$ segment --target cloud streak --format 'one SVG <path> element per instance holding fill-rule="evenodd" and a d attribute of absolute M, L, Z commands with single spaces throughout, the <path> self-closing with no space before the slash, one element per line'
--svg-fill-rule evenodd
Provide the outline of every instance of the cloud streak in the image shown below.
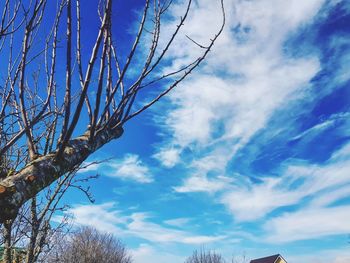
<path fill-rule="evenodd" d="M 175 229 L 173 225 L 180 222 L 179 219 L 169 220 L 163 224 L 152 222 L 152 218 L 149 213 L 137 212 L 128 214 L 117 209 L 116 203 L 112 202 L 89 205 L 76 205 L 65 213 L 73 215 L 74 223 L 76 225 L 92 226 L 103 232 L 112 233 L 119 237 L 137 237 L 152 243 L 176 243 L 198 245 L 211 243 L 225 239 L 226 237 L 222 235 L 211 236 L 207 235 L 199 235 L 181 230 Z M 58 215 L 55 220 L 57 221 L 62 218 Z M 182 224 L 187 223 L 182 220 Z"/>
<path fill-rule="evenodd" d="M 150 168 L 142 161 L 141 161 L 139 156 L 134 154 L 126 154 L 123 159 L 111 159 L 97 163 L 87 163 L 85 168 L 80 170 L 81 173 L 92 172 L 97 172 L 110 177 L 119 178 L 124 180 L 128 180 L 133 181 L 140 183 L 150 183 L 154 181 L 154 180 L 151 174 Z"/>
<path fill-rule="evenodd" d="M 265 229 L 268 234 L 266 240 L 273 243 L 288 242 L 299 240 L 318 239 L 328 236 L 341 234 L 343 235 L 350 232 L 350 224 L 348 219 L 350 215 L 350 205 L 346 205 L 342 206 L 323 208 L 311 208 L 305 209 L 292 213 L 288 213 L 270 220 L 265 225 Z"/>
<path fill-rule="evenodd" d="M 183 262 L 183 247 L 196 248 L 202 244 L 224 249 L 227 256 L 232 254 L 232 242 L 238 248 L 248 251 L 258 257 L 276 249 L 277 244 L 291 255 L 300 250 L 300 246 L 322 256 L 294 256 L 295 262 L 311 262 L 324 258 L 329 262 L 347 262 L 348 254 L 323 257 L 321 247 L 338 247 L 339 236 L 349 233 L 350 158 L 349 129 L 349 104 L 344 103 L 349 92 L 337 93 L 349 80 L 348 68 L 350 47 L 345 29 L 331 35 L 328 31 L 340 25 L 336 13 L 345 16 L 345 11 L 338 6 L 342 1 L 309 0 L 305 1 L 262 0 L 256 1 L 235 0 L 226 2 L 227 24 L 225 30 L 204 65 L 165 100 L 154 108 L 157 128 L 161 141 L 150 141 L 154 151 L 149 155 L 160 164 L 157 168 L 149 165 L 144 156 L 131 154 L 101 165 L 92 165 L 89 169 L 124 181 L 126 190 L 119 191 L 118 198 L 139 206 L 133 210 L 127 208 L 123 211 L 114 203 L 75 206 L 70 212 L 75 213 L 77 224 L 94 224 L 104 231 L 110 231 L 127 239 L 132 238 L 139 247 L 133 249 L 139 263 L 145 257 L 157 262 Z M 209 34 L 216 32 L 219 18 L 218 0 L 196 0 L 188 22 L 182 32 L 205 46 Z M 190 40 L 179 37 L 170 53 L 168 65 L 163 70 L 167 72 L 187 63 L 199 52 Z M 135 193 L 158 200 L 137 200 L 137 196 L 128 196 L 129 183 L 153 183 L 145 192 L 139 187 Z M 181 1 L 177 1 L 167 23 L 162 25 L 162 33 L 165 39 L 169 27 L 177 27 L 174 17 L 182 13 Z M 155 179 L 152 171 L 166 175 Z M 175 218 L 169 218 L 169 213 L 173 213 Z"/>
<path fill-rule="evenodd" d="M 156 154 L 160 163 L 169 168 L 179 166 L 187 168 L 187 174 L 180 184 L 173 187 L 174 191 L 178 193 L 203 192 L 216 195 L 214 201 L 222 203 L 232 215 L 236 223 L 263 221 L 264 230 L 272 234 L 263 236 L 271 242 L 287 242 L 348 232 L 348 225 L 344 222 L 338 229 L 322 220 L 318 223 L 325 225 L 324 230 L 317 235 L 317 229 L 302 232 L 313 219 L 312 214 L 324 215 L 328 212 L 334 216 L 344 210 L 338 217 L 346 217 L 348 207 L 331 207 L 336 202 L 343 199 L 348 193 L 350 181 L 348 172 L 350 168 L 349 158 L 341 154 L 346 148 L 340 150 L 324 163 L 313 163 L 301 158 L 287 158 L 274 164 L 270 174 L 262 173 L 254 176 L 247 166 L 246 173 L 233 172 L 232 163 L 245 147 L 249 147 L 253 140 L 263 139 L 255 144 L 268 146 L 270 141 L 283 132 L 285 142 L 302 141 L 298 149 L 288 149 L 292 155 L 311 145 L 319 135 L 337 127 L 342 137 L 346 132 L 346 112 L 338 113 L 304 129 L 298 121 L 298 115 L 305 113 L 304 105 L 310 105 L 327 94 L 331 93 L 334 86 L 347 81 L 341 70 L 336 73 L 331 85 L 325 87 L 325 91 L 317 93 L 315 79 L 324 70 L 318 48 L 308 47 L 307 52 L 301 52 L 295 55 L 288 42 L 293 37 L 313 24 L 322 20 L 338 2 L 334 1 L 326 3 L 324 0 L 294 1 L 233 1 L 227 3 L 228 23 L 222 37 L 203 68 L 167 99 L 172 105 L 160 126 L 165 133 L 166 138 Z M 215 15 L 215 1 L 200 1 L 191 17 L 192 24 L 186 28 L 186 33 L 199 41 L 204 41 L 206 35 L 198 29 L 204 16 L 208 21 L 208 32 L 214 31 L 214 24 L 211 20 Z M 182 64 L 193 56 L 191 43 L 182 38 L 173 53 L 172 67 Z M 286 225 L 300 218 L 298 231 L 300 235 L 289 235 Z M 247 163 L 256 161 L 259 151 L 258 146 L 252 146 L 246 157 Z M 287 208 L 293 211 L 287 214 L 282 213 Z M 345 57 L 342 65 L 347 65 L 348 61 Z"/>
<path fill-rule="evenodd" d="M 266 177 L 261 179 L 261 183 L 256 184 L 246 180 L 245 188 L 241 185 L 237 186 L 230 192 L 224 195 L 223 202 L 227 204 L 234 214 L 240 219 L 244 219 L 244 215 L 251 209 L 257 214 L 249 215 L 250 219 L 257 219 L 263 216 L 277 208 L 283 206 L 297 204 L 303 198 L 307 196 L 313 196 L 317 194 L 325 195 L 331 192 L 337 192 L 342 193 L 348 188 L 342 187 L 350 182 L 349 172 L 350 168 L 350 160 L 343 160 L 343 156 L 347 156 L 349 148 L 347 144 L 332 155 L 328 163 L 321 165 L 299 164 L 297 159 L 294 164 L 290 160 L 281 176 L 275 177 Z M 243 204 L 238 204 L 237 200 L 242 200 Z"/>

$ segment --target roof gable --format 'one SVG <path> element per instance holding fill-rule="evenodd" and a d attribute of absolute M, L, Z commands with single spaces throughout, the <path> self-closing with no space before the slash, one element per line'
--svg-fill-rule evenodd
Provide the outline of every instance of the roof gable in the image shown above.
<path fill-rule="evenodd" d="M 250 263 L 275 263 L 278 258 L 284 259 L 278 254 L 275 255 L 266 257 L 252 260 L 251 259 Z"/>

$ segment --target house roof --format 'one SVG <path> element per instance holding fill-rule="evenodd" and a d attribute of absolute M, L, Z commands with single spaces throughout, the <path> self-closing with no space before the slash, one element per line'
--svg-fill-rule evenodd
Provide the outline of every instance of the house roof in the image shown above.
<path fill-rule="evenodd" d="M 251 260 L 250 263 L 275 263 L 278 258 L 280 257 L 282 258 L 280 254 L 275 254 L 277 255 L 274 255 L 262 258 Z"/>

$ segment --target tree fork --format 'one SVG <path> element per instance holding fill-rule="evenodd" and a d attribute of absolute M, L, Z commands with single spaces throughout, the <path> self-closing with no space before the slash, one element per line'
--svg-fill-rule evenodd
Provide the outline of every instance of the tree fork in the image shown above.
<path fill-rule="evenodd" d="M 74 139 L 70 140 L 65 148 L 63 153 L 59 159 L 56 159 L 56 152 L 41 156 L 29 163 L 21 170 L 15 174 L 0 181 L 0 223 L 3 223 L 7 220 L 15 218 L 20 207 L 28 200 L 33 197 L 46 187 L 63 175 L 73 170 L 81 164 L 87 157 L 105 144 L 112 140 L 120 137 L 123 133 L 123 128 L 118 126 L 118 127 L 111 129 L 101 129 L 97 131 L 93 142 L 89 144 L 90 131 L 88 130 L 82 135 Z"/>

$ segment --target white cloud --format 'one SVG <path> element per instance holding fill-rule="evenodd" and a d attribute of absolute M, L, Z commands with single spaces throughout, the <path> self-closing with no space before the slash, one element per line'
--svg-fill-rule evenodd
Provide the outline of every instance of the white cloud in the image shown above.
<path fill-rule="evenodd" d="M 337 74 L 335 80 L 336 80 L 335 84 L 337 85 L 341 85 L 343 84 L 350 79 L 349 75 L 346 70 L 350 65 L 350 55 L 349 53 L 345 53 L 340 59 L 339 64 L 339 68 L 335 69 Z M 347 35 L 344 35 L 340 34 L 342 35 L 333 36 L 331 42 L 332 48 L 342 48 L 342 47 L 347 45 L 348 44 Z"/>
<path fill-rule="evenodd" d="M 325 0 L 297 1 L 264 0 L 266 1 L 226 1 L 227 25 L 222 35 L 201 71 L 197 71 L 190 80 L 185 82 L 167 98 L 173 106 L 168 112 L 161 126 L 165 131 L 165 140 L 156 154 L 165 166 L 170 167 L 179 164 L 178 153 L 171 152 L 174 147 L 184 155 L 181 164 L 192 169 L 188 177 L 182 184 L 173 188 L 178 192 L 204 192 L 213 193 L 227 188 L 228 182 L 219 178 L 218 175 L 225 175 L 225 170 L 229 162 L 241 148 L 245 146 L 256 133 L 265 128 L 272 115 L 278 110 L 288 107 L 289 103 L 302 98 L 307 94 L 309 96 L 310 80 L 320 71 L 320 63 L 317 57 L 311 53 L 304 57 L 293 57 L 286 55 L 284 44 L 290 34 L 294 33 L 298 28 L 312 22 Z M 197 3 L 190 17 L 191 23 L 184 28 L 184 33 L 204 44 L 208 38 L 208 34 L 217 30 L 220 20 L 220 11 L 218 1 L 204 0 Z M 180 38 L 172 51 L 172 68 L 185 63 L 197 54 L 193 44 L 185 38 Z M 182 8 L 178 7 L 173 15 L 178 16 Z M 203 24 L 207 25 L 205 31 L 199 29 Z M 190 154 L 186 154 L 185 148 L 190 148 Z M 270 207 L 262 208 L 261 214 Z M 215 175 L 207 176 L 215 170 Z M 173 23 L 165 26 L 174 27 Z M 287 201 L 287 205 L 294 200 Z"/>
<path fill-rule="evenodd" d="M 148 262 L 169 263 L 175 263 L 184 262 L 185 258 L 185 257 L 180 256 L 176 255 L 175 256 L 173 252 L 165 252 L 160 250 L 160 249 L 147 244 L 141 244 L 138 248 L 134 249 L 131 250 L 133 261 L 136 263 L 144 263 L 146 258 Z"/>
<path fill-rule="evenodd" d="M 164 167 L 170 168 L 174 167 L 180 160 L 181 149 L 172 148 L 168 148 L 170 149 L 164 148 L 166 149 L 162 149 L 156 153 L 153 157 L 159 160 Z"/>
<path fill-rule="evenodd" d="M 102 166 L 102 162 L 85 162 L 81 165 L 81 167 L 79 170 L 80 173 L 95 172 L 98 171 L 101 167 Z"/>
<path fill-rule="evenodd" d="M 259 185 L 239 178 L 235 181 L 224 179 L 226 165 L 245 144 L 259 131 L 265 128 L 272 115 L 277 111 L 287 107 L 292 101 L 313 95 L 309 92 L 310 80 L 322 69 L 316 54 L 309 53 L 306 57 L 293 57 L 286 55 L 284 43 L 298 28 L 310 24 L 325 2 L 324 0 L 294 1 L 265 1 L 233 1 L 227 4 L 228 23 L 222 37 L 219 41 L 201 72 L 196 72 L 191 80 L 183 84 L 184 88 L 179 88 L 169 97 L 170 101 L 175 107 L 168 112 L 165 123 L 171 138 L 167 137 L 160 151 L 164 151 L 167 144 L 181 148 L 190 147 L 191 157 L 186 165 L 191 169 L 190 175 L 184 179 L 181 185 L 174 187 L 175 191 L 182 193 L 189 192 L 201 192 L 214 193 L 220 191 L 226 191 L 221 200 L 227 207 L 237 221 L 253 221 L 264 217 L 271 212 L 281 207 L 299 204 L 306 197 L 312 197 L 314 206 L 324 206 L 333 202 L 346 194 L 348 189 L 336 190 L 331 187 L 337 187 L 350 182 L 347 171 L 350 167 L 349 162 L 330 162 L 324 166 L 314 166 L 307 164 L 288 164 L 280 177 L 264 177 Z M 220 15 L 214 15 L 216 1 L 200 1 L 185 32 L 198 40 L 205 42 L 206 32 L 201 34 L 198 25 L 205 23 L 209 25 L 208 32 L 215 32 L 215 22 L 206 23 L 199 20 L 204 18 L 210 20 Z M 181 40 L 181 47 L 175 49 L 173 66 L 182 64 L 195 54 L 191 48 L 183 48 L 184 44 L 190 47 L 191 43 Z M 320 124 L 299 135 L 296 139 L 320 132 L 332 126 L 337 119 L 332 119 Z M 322 191 L 332 192 L 331 196 L 327 197 Z"/>
<path fill-rule="evenodd" d="M 153 182 L 153 178 L 150 170 L 146 164 L 140 160 L 139 156 L 134 154 L 126 154 L 123 159 L 111 159 L 103 161 L 96 163 L 91 162 L 86 164 L 84 168 L 79 171 L 83 173 L 95 171 L 108 176 L 113 177 L 120 178 L 124 180 L 129 180 L 134 181 L 140 183 L 149 183 Z"/>
<path fill-rule="evenodd" d="M 195 159 L 190 163 L 188 168 L 195 171 L 192 175 L 183 180 L 182 184 L 173 188 L 176 192 L 184 193 L 189 192 L 201 192 L 214 193 L 226 189 L 233 180 L 232 178 L 221 175 L 225 174 L 226 166 L 232 155 L 226 148 L 217 147 L 213 151 L 208 153 L 202 157 Z M 212 173 L 215 172 L 215 175 Z"/>
<path fill-rule="evenodd" d="M 329 190 L 326 194 L 320 195 L 314 198 L 311 202 L 310 206 L 315 207 L 325 207 L 331 205 L 337 201 L 347 198 L 350 196 L 350 185 L 346 185 L 344 186 L 340 186 L 333 190 Z"/>
<path fill-rule="evenodd" d="M 230 179 L 225 177 L 219 177 L 215 179 L 210 179 L 205 176 L 201 175 L 197 175 L 187 178 L 183 183 L 183 185 L 172 188 L 177 192 L 181 193 L 192 192 L 201 192 L 214 193 L 221 190 L 225 189 L 229 185 L 226 183 L 230 182 Z"/>
<path fill-rule="evenodd" d="M 311 80 L 322 69 L 317 54 L 311 51 L 303 57 L 294 57 L 288 53 L 284 42 L 301 27 L 311 23 L 326 0 L 270 0 L 248 1 L 232 0 L 226 1 L 227 24 L 224 32 L 205 64 L 193 76 L 174 91 L 165 103 L 168 110 L 161 127 L 166 129 L 164 142 L 153 156 L 165 167 L 170 168 L 180 164 L 190 169 L 189 176 L 183 180 L 181 185 L 175 186 L 170 198 L 178 198 L 178 193 L 205 192 L 222 194 L 221 202 L 227 207 L 237 221 L 252 221 L 264 218 L 268 222 L 264 226 L 265 234 L 262 238 L 272 242 L 285 242 L 349 233 L 349 206 L 329 207 L 349 194 L 350 146 L 339 151 L 324 165 L 312 165 L 291 160 L 282 167 L 280 177 L 265 176 L 258 185 L 238 176 L 233 180 L 228 177 L 226 169 L 230 161 L 258 132 L 265 129 L 272 133 L 277 132 L 267 125 L 276 112 L 284 109 L 297 100 L 306 98 L 312 101 Z M 104 231 L 111 231 L 116 234 L 135 237 L 149 242 L 162 244 L 175 243 L 190 245 L 226 241 L 225 236 L 215 235 L 202 235 L 178 229 L 188 223 L 189 218 L 177 218 L 159 222 L 146 213 L 121 212 L 109 203 L 96 206 L 80 206 L 73 209 L 78 224 L 93 224 Z M 202 0 L 196 2 L 184 32 L 200 43 L 208 43 L 208 33 L 216 33 L 220 18 L 218 1 Z M 128 155 L 123 159 L 90 169 L 110 170 L 107 175 L 148 184 L 153 181 L 149 167 L 136 155 Z M 184 258 L 175 256 L 173 252 L 160 251 L 154 246 L 144 244 L 133 251 L 136 262 L 144 262 L 145 258 L 151 262 L 182 262 Z M 165 72 L 186 63 L 199 52 L 193 43 L 180 37 L 171 52 L 171 66 Z M 313 127 L 293 139 L 299 139 L 332 127 L 334 120 Z M 265 217 L 283 206 L 294 206 L 295 212 L 274 215 L 270 218 Z M 339 83 L 347 80 L 348 57 L 344 57 L 342 73 L 339 77 Z M 262 241 L 255 233 L 245 233 L 243 229 L 237 236 L 256 241 Z M 166 28 L 177 26 L 171 22 L 162 29 L 162 33 L 172 32 Z M 348 257 L 340 256 L 333 263 L 347 262 Z M 175 11 L 178 16 L 183 10 L 180 5 Z M 282 123 L 285 129 L 291 128 Z"/>
<path fill-rule="evenodd" d="M 164 221 L 165 224 L 172 226 L 178 227 L 182 227 L 190 222 L 192 220 L 189 218 L 175 218 L 177 219 L 172 219 Z"/>
<path fill-rule="evenodd" d="M 346 234 L 350 232 L 350 221 L 348 220 L 350 216 L 350 206 L 341 206 L 326 208 L 312 209 L 305 209 L 292 213 L 287 213 L 281 216 L 273 218 L 265 224 L 265 229 L 267 234 L 266 241 L 275 243 L 288 242 L 297 240 L 314 239 L 318 239 L 327 236 L 341 234 Z"/>
<path fill-rule="evenodd" d="M 243 188 L 241 186 L 223 195 L 222 201 L 233 215 L 236 221 L 253 221 L 262 217 L 277 208 L 284 206 L 295 204 L 301 199 L 304 193 L 296 191 L 290 191 L 286 190 L 283 179 L 275 178 L 268 178 L 260 185 L 250 185 Z"/>
<path fill-rule="evenodd" d="M 206 144 L 212 140 L 214 128 L 217 122 L 225 120 L 223 136 L 238 140 L 238 144 L 245 144 L 254 133 L 264 127 L 272 112 L 283 105 L 291 99 L 294 92 L 300 91 L 307 86 L 308 82 L 320 69 L 318 59 L 314 57 L 296 59 L 284 56 L 282 47 L 287 35 L 305 22 L 310 21 L 322 5 L 323 0 L 317 0 L 304 3 L 297 1 L 240 1 L 233 1 L 227 4 L 228 24 L 222 36 L 211 55 L 203 71 L 195 73 L 193 78 L 173 93 L 170 99 L 177 108 L 171 111 L 166 119 L 166 124 L 174 135 L 174 141 L 182 147 L 194 142 Z M 187 25 L 186 32 L 190 35 L 194 34 L 198 39 L 207 39 L 208 32 L 215 32 L 218 22 L 210 21 L 206 23 L 203 19 L 211 20 L 215 17 L 220 17 L 216 1 L 201 1 L 196 8 L 191 19 L 191 25 Z M 177 49 L 180 53 L 178 60 L 193 56 L 192 42 L 182 40 Z M 241 28 L 246 28 L 247 41 L 243 45 L 236 41 Z M 204 32 L 196 27 L 204 23 L 210 28 Z M 219 70 L 225 68 L 225 73 L 221 75 Z M 214 72 L 218 74 L 208 74 Z"/>
<path fill-rule="evenodd" d="M 110 163 L 109 166 L 116 170 L 110 171 L 109 170 L 106 174 L 112 177 L 117 177 L 125 179 L 131 179 L 138 182 L 143 183 L 149 183 L 153 181 L 153 179 L 150 174 L 149 168 L 140 160 L 138 155 L 134 155 L 128 154 L 130 155 L 125 156 L 123 160 L 119 162 Z"/>
<path fill-rule="evenodd" d="M 345 120 L 349 117 L 350 113 L 337 113 L 339 114 L 334 114 L 332 115 L 326 120 L 322 122 L 315 125 L 290 139 L 291 140 L 295 140 L 303 138 L 304 140 L 308 137 L 312 138 L 320 133 L 328 129 L 333 128 L 337 121 L 341 120 Z"/>
<path fill-rule="evenodd" d="M 261 183 L 253 183 L 247 180 L 243 181 L 243 184 L 234 185 L 232 189 L 224 194 L 221 201 L 226 205 L 237 221 L 253 221 L 264 217 L 269 213 L 281 207 L 299 204 L 304 197 L 312 197 L 311 206 L 325 206 L 345 197 L 349 192 L 350 178 L 349 174 L 350 168 L 350 160 L 343 160 L 340 153 L 344 152 L 349 146 L 345 146 L 333 155 L 340 159 L 333 157 L 326 165 L 294 164 L 289 164 L 281 175 L 277 177 L 266 177 L 261 179 Z"/>
<path fill-rule="evenodd" d="M 80 205 L 74 206 L 66 212 L 68 215 L 72 215 L 74 224 L 94 227 L 100 231 L 112 233 L 120 235 L 123 231 L 121 230 L 120 225 L 127 223 L 127 218 L 122 215 L 121 211 L 115 210 L 115 203 L 111 202 L 98 205 L 94 204 L 88 205 Z M 58 221 L 61 217 L 57 216 L 55 221 Z"/>
<path fill-rule="evenodd" d="M 331 158 L 333 160 L 345 160 L 350 159 L 350 143 L 347 144 L 333 154 Z"/>
<path fill-rule="evenodd" d="M 217 150 L 204 156 L 204 157 L 196 159 L 191 163 L 191 167 L 195 168 L 198 171 L 202 174 L 205 174 L 211 171 L 221 171 L 221 172 L 225 170 L 227 162 L 228 162 L 227 152 L 221 151 L 223 150 L 222 148 L 220 152 L 219 149 L 217 149 Z M 229 153 L 228 156 L 230 156 Z"/>
<path fill-rule="evenodd" d="M 153 243 L 177 243 L 197 245 L 205 244 L 219 241 L 225 239 L 225 236 L 216 235 L 216 236 L 199 235 L 189 232 L 175 229 L 171 227 L 152 222 L 152 217 L 147 213 L 134 212 L 127 214 L 123 211 L 117 209 L 117 205 L 113 202 L 96 205 L 77 205 L 67 211 L 66 214 L 72 214 L 74 219 L 74 224 L 92 226 L 101 231 L 115 234 L 118 237 L 135 237 L 143 239 Z M 62 218 L 58 216 L 55 220 L 57 221 Z M 167 224 L 170 225 L 172 221 L 170 219 Z"/>
<path fill-rule="evenodd" d="M 349 250 L 347 246 L 344 246 L 344 247 L 336 249 L 331 249 L 318 251 L 317 253 L 303 254 L 294 255 L 288 256 L 288 262 L 295 263 L 308 263 L 312 262 L 323 263 L 346 263 L 350 262 L 350 254 Z"/>
<path fill-rule="evenodd" d="M 166 243 L 171 242 L 176 242 L 186 244 L 195 244 L 197 245 L 209 243 L 222 240 L 226 237 L 222 236 L 216 236 L 196 235 L 192 235 L 183 231 L 165 227 L 158 224 L 147 221 L 147 216 L 143 213 L 136 213 L 131 216 L 132 221 L 128 226 L 128 231 L 134 235 L 149 241 L 154 242 Z"/>
<path fill-rule="evenodd" d="M 290 139 L 291 140 L 297 140 L 301 138 L 305 137 L 309 135 L 311 135 L 311 136 L 316 133 L 317 134 L 321 131 L 325 130 L 329 128 L 333 125 L 334 125 L 335 120 L 330 120 L 323 122 L 312 127 L 297 135 Z"/>
<path fill-rule="evenodd" d="M 166 105 L 172 104 L 161 126 L 165 131 L 164 142 L 156 155 L 174 147 L 181 150 L 183 159 L 181 164 L 188 168 L 190 172 L 180 185 L 173 187 L 175 191 L 180 193 L 201 192 L 209 193 L 224 192 L 221 201 L 233 215 L 236 221 L 253 221 L 264 218 L 272 212 L 286 206 L 292 206 L 296 214 L 312 219 L 312 211 L 325 215 L 327 210 L 334 215 L 339 207 L 328 208 L 348 194 L 350 181 L 349 147 L 337 152 L 325 165 L 314 165 L 292 159 L 280 166 L 280 175 L 262 177 L 260 183 L 254 183 L 241 177 L 229 180 L 226 169 L 233 158 L 258 132 L 265 131 L 272 137 L 276 130 L 289 129 L 283 121 L 298 113 L 287 111 L 292 104 L 302 100 L 312 101 L 318 94 L 310 81 L 322 70 L 317 52 L 309 49 L 307 54 L 296 56 L 290 54 L 286 42 L 298 29 L 314 22 L 315 17 L 327 1 L 323 0 L 304 1 L 262 0 L 260 1 L 226 1 L 227 24 L 224 32 L 201 71 L 197 71 L 190 80 L 185 82 L 169 97 Z M 185 33 L 201 43 L 205 43 L 209 32 L 215 32 L 218 22 L 213 19 L 220 17 L 216 1 L 204 0 L 196 2 L 191 18 L 191 24 L 185 29 Z M 180 38 L 172 53 L 173 62 L 170 68 L 182 65 L 198 54 L 191 42 Z M 337 122 L 337 115 L 327 121 L 316 125 L 291 139 L 312 137 L 332 127 Z M 325 225 L 324 232 L 320 231 L 321 235 L 343 233 L 349 228 L 347 223 L 341 224 L 337 230 L 331 224 Z M 294 235 L 293 240 L 316 237 L 315 231 L 303 232 L 300 226 L 300 235 Z M 279 126 L 275 130 L 267 126 L 273 115 Z M 288 241 L 288 237 L 284 237 L 284 233 L 275 231 L 275 239 Z M 273 222 L 277 227 L 285 222 L 277 216 Z M 208 29 L 204 32 L 199 29 L 204 23 Z M 169 168 L 179 163 L 178 160 L 170 163 Z M 343 65 L 348 65 L 348 58 L 344 58 Z M 345 75 L 337 76 L 343 81 Z M 344 217 L 348 214 L 344 212 L 340 217 Z M 305 226 L 310 222 L 305 219 Z M 333 1 L 329 6 L 337 3 Z M 275 116 L 278 111 L 281 115 Z"/>

